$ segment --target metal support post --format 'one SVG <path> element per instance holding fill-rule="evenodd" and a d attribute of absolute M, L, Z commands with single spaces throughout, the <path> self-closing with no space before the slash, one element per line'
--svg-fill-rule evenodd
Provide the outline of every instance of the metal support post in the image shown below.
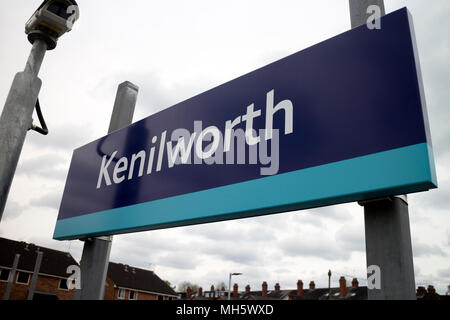
<path fill-rule="evenodd" d="M 10 272 L 7 288 L 4 296 L 4 300 L 9 300 L 10 295 L 16 272 L 18 265 L 19 260 L 20 258 L 20 254 L 16 254 L 15 257 L 13 264 L 13 266 Z"/>
<path fill-rule="evenodd" d="M 88 300 L 103 300 L 110 253 L 112 242 L 112 237 L 100 237 L 85 240 L 80 264 L 81 274 L 81 290 L 75 294 L 75 299 Z M 127 81 L 120 84 L 118 88 L 115 102 L 109 128 L 108 133 L 122 128 L 132 123 L 133 116 L 138 94 L 138 87 Z"/>
<path fill-rule="evenodd" d="M 366 254 L 367 266 L 378 266 L 380 273 L 380 282 L 376 288 L 368 290 L 368 300 L 406 300 L 415 299 L 415 283 L 408 206 L 406 195 L 393 197 L 359 203 L 364 206 L 365 224 Z M 352 28 L 365 24 L 369 16 L 366 9 L 371 5 L 378 5 L 381 10 L 381 15 L 385 15 L 384 0 L 349 0 Z"/>
<path fill-rule="evenodd" d="M 41 86 L 41 81 L 37 76 L 44 58 L 47 48 L 47 44 L 43 41 L 37 39 L 34 43 L 24 71 L 16 74 L 7 97 L 5 105 L 0 118 L 0 218 L 0 222 L 5 207 L 8 195 L 16 169 L 27 132 L 31 127 L 32 123 L 32 116 Z"/>
<path fill-rule="evenodd" d="M 37 257 L 31 283 L 28 294 L 28 300 L 33 300 L 33 298 L 35 290 L 39 272 L 42 260 L 43 254 L 42 250 L 37 252 Z"/>
<path fill-rule="evenodd" d="M 364 204 L 366 253 L 367 266 L 377 265 L 380 269 L 380 289 L 376 289 L 368 290 L 368 298 L 371 300 L 412 300 L 416 299 L 415 292 L 415 281 L 408 206 L 407 202 L 397 197 L 370 202 Z"/>

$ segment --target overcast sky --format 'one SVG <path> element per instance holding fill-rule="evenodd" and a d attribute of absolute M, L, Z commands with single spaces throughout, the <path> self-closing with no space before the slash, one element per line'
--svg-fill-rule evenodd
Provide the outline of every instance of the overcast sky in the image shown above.
<path fill-rule="evenodd" d="M 40 75 L 43 83 L 39 98 L 51 135 L 44 137 L 32 131 L 28 134 L 0 227 L 0 236 L 70 252 L 76 259 L 80 260 L 83 242 L 77 241 L 54 241 L 52 237 L 73 149 L 83 145 L 106 134 L 118 84 L 128 79 L 140 87 L 134 122 L 172 105 L 349 29 L 350 22 L 348 0 L 292 1 L 205 0 L 177 1 L 130 0 L 126 1 L 78 0 L 81 16 L 73 31 L 62 38 L 56 50 L 47 53 Z M 253 289 L 260 289 L 262 281 L 267 281 L 271 289 L 278 281 L 283 289 L 294 289 L 299 278 L 307 285 L 313 279 L 318 287 L 327 286 L 327 272 L 331 268 L 333 285 L 338 286 L 339 276 L 346 275 L 349 282 L 354 275 L 365 285 L 366 270 L 363 208 L 354 203 L 323 208 L 234 221 L 115 236 L 111 254 L 112 261 L 155 270 L 158 275 L 174 284 L 187 280 L 207 288 L 221 281 L 228 282 L 228 272 L 243 272 L 236 280 L 242 290 L 249 283 Z M 409 196 L 411 228 L 417 285 L 433 285 L 443 294 L 450 283 L 450 109 L 450 43 L 448 33 L 450 29 L 450 2 L 446 0 L 385 0 L 387 13 L 407 5 L 414 18 L 437 167 L 439 189 Z M 15 72 L 23 70 L 30 48 L 24 33 L 24 25 L 41 0 L 15 0 L 2 3 L 0 15 L 0 107 L 2 109 Z"/>

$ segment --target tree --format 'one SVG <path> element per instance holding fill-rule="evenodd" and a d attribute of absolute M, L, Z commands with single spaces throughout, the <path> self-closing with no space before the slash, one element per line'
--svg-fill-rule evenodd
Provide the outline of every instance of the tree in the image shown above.
<path fill-rule="evenodd" d="M 186 292 L 187 288 L 190 287 L 192 291 L 193 292 L 194 292 L 198 291 L 199 285 L 191 283 L 192 282 L 186 281 L 184 281 L 177 286 L 177 291 L 180 292 Z"/>
<path fill-rule="evenodd" d="M 173 287 L 171 283 L 169 283 L 171 282 L 167 280 L 163 280 L 168 286 L 174 290 L 176 289 L 176 288 L 175 284 Z"/>
<path fill-rule="evenodd" d="M 228 289 L 226 283 L 224 281 L 220 281 L 222 282 L 217 283 L 215 287 L 216 290 L 222 290 L 222 288 L 224 288 L 226 292 Z"/>

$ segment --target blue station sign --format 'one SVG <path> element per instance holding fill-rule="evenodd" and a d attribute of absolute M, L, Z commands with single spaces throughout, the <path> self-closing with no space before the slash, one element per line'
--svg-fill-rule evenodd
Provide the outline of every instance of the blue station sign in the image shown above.
<path fill-rule="evenodd" d="M 370 30 L 364 25 L 294 54 L 173 106 L 75 150 L 73 154 L 54 234 L 55 239 L 63 240 L 189 225 L 263 215 L 429 190 L 437 187 L 432 148 L 419 62 L 411 16 L 405 8 L 383 17 L 380 30 Z"/>

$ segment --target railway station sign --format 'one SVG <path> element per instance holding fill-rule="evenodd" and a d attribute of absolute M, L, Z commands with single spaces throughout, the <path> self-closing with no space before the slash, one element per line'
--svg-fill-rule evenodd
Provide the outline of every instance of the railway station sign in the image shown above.
<path fill-rule="evenodd" d="M 56 224 L 54 239 L 64 240 L 181 226 L 255 216 L 424 191 L 437 187 L 431 140 L 417 50 L 411 16 L 405 7 L 383 17 L 381 30 L 370 30 L 363 25 L 268 65 L 175 105 L 81 147 L 74 151 Z"/>

